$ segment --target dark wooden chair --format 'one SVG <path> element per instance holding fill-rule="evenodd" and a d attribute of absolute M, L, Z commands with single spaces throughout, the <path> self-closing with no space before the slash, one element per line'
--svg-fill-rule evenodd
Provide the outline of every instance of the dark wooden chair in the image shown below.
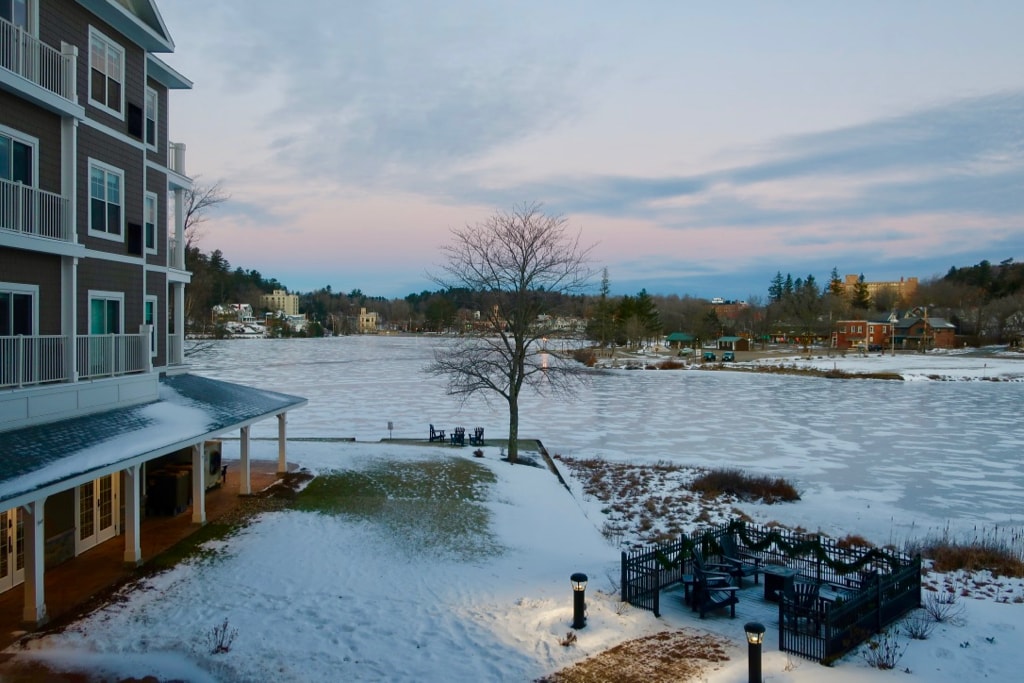
<path fill-rule="evenodd" d="M 691 607 L 700 613 L 700 618 L 704 618 L 708 612 L 729 607 L 731 618 L 735 618 L 735 606 L 738 602 L 737 592 L 739 588 L 731 585 L 730 578 L 727 574 L 705 571 L 704 559 L 697 553 L 693 554 L 693 578 L 694 582 Z"/>
<path fill-rule="evenodd" d="M 759 576 L 762 572 L 761 559 L 746 551 L 739 549 L 734 538 L 731 534 L 724 534 L 719 541 L 722 548 L 722 558 L 729 567 L 728 572 L 736 581 L 738 587 L 742 587 L 742 579 L 747 576 L 754 576 L 755 584 L 759 584 Z"/>
<path fill-rule="evenodd" d="M 787 617 L 793 629 L 797 629 L 801 620 L 805 621 L 808 626 L 813 625 L 815 635 L 819 631 L 823 616 L 819 603 L 820 585 L 816 583 L 798 582 L 793 585 L 792 590 L 787 590 L 783 592 L 781 597 L 782 611 Z"/>
<path fill-rule="evenodd" d="M 450 439 L 451 445 L 455 446 L 456 445 L 461 446 L 465 445 L 465 427 L 456 427 L 450 435 Z"/>
<path fill-rule="evenodd" d="M 445 440 L 445 434 L 444 430 L 435 430 L 433 424 L 429 424 L 429 442 L 439 441 L 444 442 Z"/>
<path fill-rule="evenodd" d="M 484 446 L 484 427 L 475 427 L 473 434 L 469 436 L 470 445 L 477 446 Z"/>

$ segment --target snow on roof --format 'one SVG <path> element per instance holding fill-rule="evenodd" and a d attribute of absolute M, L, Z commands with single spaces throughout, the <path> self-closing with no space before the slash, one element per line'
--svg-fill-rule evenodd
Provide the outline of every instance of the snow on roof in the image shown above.
<path fill-rule="evenodd" d="M 187 374 L 161 378 L 157 401 L 10 431 L 3 433 L 0 457 L 0 503 L 51 486 L 59 490 L 75 483 L 68 481 L 86 474 L 102 475 L 131 464 L 169 453 L 214 435 L 238 428 L 306 404 L 307 399 Z"/>

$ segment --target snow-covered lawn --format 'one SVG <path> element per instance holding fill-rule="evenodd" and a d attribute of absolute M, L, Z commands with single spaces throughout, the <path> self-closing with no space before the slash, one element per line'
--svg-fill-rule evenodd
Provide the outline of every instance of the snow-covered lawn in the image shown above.
<path fill-rule="evenodd" d="M 356 471 L 376 494 L 373 499 L 324 512 L 291 510 L 267 513 L 236 536 L 217 543 L 214 557 L 190 562 L 146 581 L 119 600 L 57 635 L 34 641 L 20 657 L 38 657 L 56 668 L 90 669 L 110 676 L 149 675 L 195 681 L 530 681 L 632 638 L 684 627 L 704 629 L 727 638 L 730 661 L 705 669 L 704 681 L 745 681 L 746 653 L 742 625 L 747 618 L 764 619 L 769 629 L 763 668 L 768 681 L 881 681 L 887 673 L 871 669 L 855 654 L 830 669 L 777 652 L 777 627 L 754 597 L 742 598 L 735 621 L 719 614 L 701 621 L 683 608 L 668 609 L 661 619 L 618 602 L 619 551 L 599 532 L 602 516 L 596 500 L 570 495 L 546 469 L 504 464 L 493 447 L 479 460 L 463 450 L 383 444 L 295 443 L 290 457 L 315 472 Z M 962 626 L 941 625 L 927 641 L 900 640 L 908 649 L 898 665 L 907 681 L 1013 680 L 1024 665 L 1024 651 L 1019 646 L 1024 605 L 965 597 Z M 470 485 L 436 486 L 419 499 L 395 482 L 429 466 L 437 470 L 450 458 L 466 460 L 460 467 L 483 469 Z M 569 575 L 579 570 L 588 573 L 588 624 L 573 646 L 560 646 L 573 618 Z M 459 536 L 436 531 L 448 513 L 472 517 L 479 526 Z M 226 621 L 235 634 L 228 652 L 212 655 L 209 636 Z M 254 456 L 273 459 L 273 443 L 257 442 Z"/>

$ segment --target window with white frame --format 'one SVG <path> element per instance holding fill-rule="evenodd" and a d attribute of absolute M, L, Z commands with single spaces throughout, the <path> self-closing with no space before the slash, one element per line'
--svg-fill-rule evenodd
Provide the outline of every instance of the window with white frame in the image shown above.
<path fill-rule="evenodd" d="M 28 186 L 34 186 L 35 151 L 37 144 L 37 139 L 22 134 L 12 129 L 0 125 L 0 179 L 22 184 Z"/>
<path fill-rule="evenodd" d="M 89 167 L 90 176 L 89 185 L 90 210 L 89 217 L 89 228 L 90 234 L 110 239 L 123 240 L 123 171 L 98 161 L 90 160 Z"/>
<path fill-rule="evenodd" d="M 150 353 L 153 358 L 157 355 L 156 315 L 156 309 L 158 302 L 158 297 L 147 294 L 144 304 L 144 324 L 148 325 L 150 333 Z"/>
<path fill-rule="evenodd" d="M 124 293 L 89 290 L 89 335 L 121 334 L 123 326 L 123 305 Z"/>
<path fill-rule="evenodd" d="M 145 106 L 145 141 L 148 147 L 155 149 L 157 148 L 157 132 L 159 104 L 159 100 L 157 92 L 153 89 L 147 87 L 146 91 Z"/>
<path fill-rule="evenodd" d="M 0 337 L 21 335 L 30 336 L 37 334 L 37 314 L 38 286 L 15 283 L 0 282 Z"/>
<path fill-rule="evenodd" d="M 90 32 L 90 65 L 89 98 L 91 103 L 123 119 L 124 77 L 124 69 L 125 53 L 123 48 L 93 28 Z"/>
<path fill-rule="evenodd" d="M 157 233 L 158 199 L 156 194 L 151 192 L 146 192 L 144 202 L 144 231 L 145 249 L 147 253 L 158 253 L 157 240 Z"/>
<path fill-rule="evenodd" d="M 32 33 L 34 28 L 34 0 L 0 0 L 0 17 L 27 32 Z"/>

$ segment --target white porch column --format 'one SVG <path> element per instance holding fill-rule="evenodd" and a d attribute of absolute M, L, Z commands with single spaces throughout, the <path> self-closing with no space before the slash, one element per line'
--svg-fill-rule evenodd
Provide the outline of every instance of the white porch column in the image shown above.
<path fill-rule="evenodd" d="M 286 442 L 286 417 L 287 413 L 281 413 L 277 415 L 278 423 L 278 437 L 279 441 L 278 448 L 278 465 L 277 469 L 279 475 L 287 473 Z"/>
<path fill-rule="evenodd" d="M 250 426 L 241 427 L 240 450 L 239 495 L 247 495 L 251 494 L 251 469 L 249 452 L 250 442 Z"/>
<path fill-rule="evenodd" d="M 184 345 L 186 324 L 185 321 L 185 287 L 184 283 L 171 283 L 174 290 L 174 317 L 175 327 L 172 333 L 178 336 L 178 342 L 176 345 L 176 358 L 168 358 L 168 363 L 180 365 L 184 365 Z"/>
<path fill-rule="evenodd" d="M 45 497 L 22 506 L 25 549 L 24 554 L 25 567 L 23 620 L 28 624 L 39 626 L 48 621 L 45 603 L 44 576 L 44 550 L 45 546 L 44 527 L 44 511 Z"/>
<path fill-rule="evenodd" d="M 205 500 L 205 480 L 206 470 L 204 454 L 204 443 L 200 442 L 192 447 L 192 487 L 193 509 L 192 521 L 196 524 L 206 524 Z"/>
<path fill-rule="evenodd" d="M 124 562 L 129 565 L 138 566 L 142 561 L 140 528 L 142 464 L 137 464 L 125 469 L 125 518 L 124 535 L 125 539 Z"/>

